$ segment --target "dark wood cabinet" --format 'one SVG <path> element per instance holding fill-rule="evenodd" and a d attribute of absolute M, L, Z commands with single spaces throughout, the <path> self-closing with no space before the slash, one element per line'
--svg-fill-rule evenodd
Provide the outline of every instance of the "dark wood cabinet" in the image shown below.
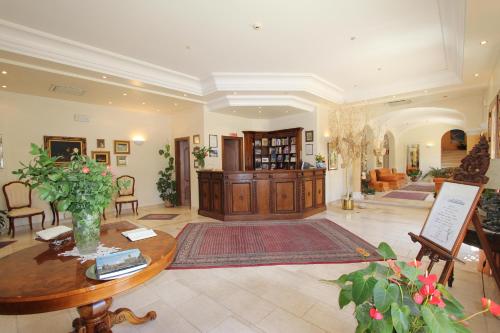
<path fill-rule="evenodd" d="M 311 169 L 309 170 L 285 170 L 263 171 L 198 171 L 200 203 L 199 214 L 222 220 L 253 220 L 302 218 L 325 210 L 325 169 Z"/>

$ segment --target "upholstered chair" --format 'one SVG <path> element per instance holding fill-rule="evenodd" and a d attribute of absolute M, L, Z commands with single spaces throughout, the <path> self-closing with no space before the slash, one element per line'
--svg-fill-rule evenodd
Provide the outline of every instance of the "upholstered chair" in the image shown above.
<path fill-rule="evenodd" d="M 379 168 L 381 169 L 376 169 L 376 172 L 377 180 L 385 182 L 388 182 L 391 189 L 396 190 L 400 188 L 404 183 L 404 181 L 402 180 L 397 176 L 393 174 L 391 169 L 387 168 Z"/>
<path fill-rule="evenodd" d="M 43 209 L 32 207 L 31 193 L 31 189 L 27 184 L 20 181 L 14 181 L 3 185 L 3 191 L 6 201 L 8 211 L 7 216 L 9 220 L 9 234 L 12 234 L 13 239 L 15 236 L 15 229 L 14 220 L 21 218 L 28 218 L 31 231 L 32 229 L 32 217 L 38 215 L 42 215 L 42 229 L 44 229 L 45 214 Z"/>
<path fill-rule="evenodd" d="M 370 181 L 369 186 L 375 189 L 375 191 L 382 192 L 384 192 L 390 190 L 390 187 L 388 182 L 381 181 L 377 179 L 377 175 L 375 170 L 370 170 L 369 174 L 370 176 Z"/>
<path fill-rule="evenodd" d="M 132 209 L 133 213 L 138 214 L 138 199 L 134 196 L 135 188 L 135 178 L 128 175 L 124 175 L 117 178 L 117 184 L 126 184 L 126 186 L 121 187 L 118 193 L 118 197 L 115 199 L 115 203 L 116 217 L 117 217 L 121 214 L 122 204 L 130 203 L 132 205 Z"/>

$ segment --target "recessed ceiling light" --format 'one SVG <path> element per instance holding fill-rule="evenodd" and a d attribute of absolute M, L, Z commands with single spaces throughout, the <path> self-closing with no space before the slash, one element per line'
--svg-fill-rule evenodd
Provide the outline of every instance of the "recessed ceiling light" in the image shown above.
<path fill-rule="evenodd" d="M 185 97 L 189 96 L 187 94 L 183 94 L 184 98 Z"/>
<path fill-rule="evenodd" d="M 7 86 L 5 85 L 0 86 L 3 88 L 7 88 Z"/>
<path fill-rule="evenodd" d="M 428 91 L 429 90 L 424 90 L 424 94 L 425 92 L 427 95 Z"/>
<path fill-rule="evenodd" d="M 142 105 L 145 105 L 146 103 L 147 102 L 142 102 Z"/>
<path fill-rule="evenodd" d="M 382 67 L 378 67 L 377 70 L 377 71 L 381 71 L 382 69 Z"/>
<path fill-rule="evenodd" d="M 262 110 L 257 111 L 260 113 L 262 113 Z"/>
<path fill-rule="evenodd" d="M 478 73 L 476 73 L 475 72 L 474 77 L 478 77 L 481 75 Z"/>
<path fill-rule="evenodd" d="M 108 101 L 108 105 L 109 103 L 111 106 L 112 102 L 113 101 Z"/>
<path fill-rule="evenodd" d="M 237 95 L 237 92 L 235 91 L 233 91 L 233 95 Z"/>
<path fill-rule="evenodd" d="M 8 74 L 7 73 L 7 71 L 3 70 L 1 73 L 4 75 Z"/>
<path fill-rule="evenodd" d="M 482 40 L 480 43 L 480 45 L 485 45 L 489 42 L 486 40 Z"/>
<path fill-rule="evenodd" d="M 260 109 L 262 109 L 262 106 L 257 107 Z"/>
<path fill-rule="evenodd" d="M 356 40 L 357 37 L 355 36 L 351 36 L 350 39 L 351 41 Z"/>
<path fill-rule="evenodd" d="M 127 96 L 127 93 L 125 92 L 121 95 L 126 96 Z"/>
<path fill-rule="evenodd" d="M 262 27 L 262 23 L 258 22 L 255 22 L 252 26 L 254 30 L 260 30 Z"/>
<path fill-rule="evenodd" d="M 102 79 L 107 79 L 108 77 L 104 75 L 102 75 Z"/>
<path fill-rule="evenodd" d="M 236 110 L 231 111 L 234 113 L 236 113 Z"/>
<path fill-rule="evenodd" d="M 174 103 L 174 106 L 178 106 L 178 103 Z"/>
<path fill-rule="evenodd" d="M 393 95 L 392 98 L 396 98 L 396 95 Z"/>
<path fill-rule="evenodd" d="M 286 109 L 285 113 L 289 113 L 288 109 L 287 111 Z"/>

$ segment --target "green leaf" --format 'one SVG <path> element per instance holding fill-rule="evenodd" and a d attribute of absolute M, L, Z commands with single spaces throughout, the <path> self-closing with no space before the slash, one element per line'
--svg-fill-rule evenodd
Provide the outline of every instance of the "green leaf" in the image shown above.
<path fill-rule="evenodd" d="M 369 299 L 372 294 L 373 289 L 377 281 L 374 277 L 370 277 L 366 279 L 362 274 L 358 272 L 354 277 L 352 287 L 352 298 L 356 305 L 358 305 L 364 302 Z"/>
<path fill-rule="evenodd" d="M 384 313 L 388 310 L 393 302 L 398 302 L 399 296 L 400 291 L 397 285 L 393 284 L 389 284 L 386 279 L 380 279 L 376 284 L 373 289 L 374 303 L 379 312 Z"/>
<path fill-rule="evenodd" d="M 392 325 L 390 316 L 384 314 L 384 318 L 381 320 L 372 320 L 371 327 L 371 332 L 384 333 L 392 333 L 393 331 L 393 325 Z"/>
<path fill-rule="evenodd" d="M 454 322 L 452 325 L 453 329 L 458 333 L 470 333 L 471 331 L 466 327 L 460 323 Z"/>
<path fill-rule="evenodd" d="M 401 269 L 401 273 L 411 281 L 415 283 L 418 279 L 418 275 L 422 274 L 421 273 L 416 267 L 410 266 L 405 262 L 401 261 L 398 261 L 397 264 Z"/>
<path fill-rule="evenodd" d="M 411 295 L 404 295 L 403 298 L 403 304 L 407 306 L 410 310 L 411 315 L 416 316 L 420 316 L 420 311 L 417 305 L 414 301 L 410 296 Z"/>
<path fill-rule="evenodd" d="M 342 288 L 339 294 L 339 298 L 338 300 L 340 309 L 341 309 L 347 305 L 352 301 L 352 287 L 353 286 L 349 285 L 344 288 Z"/>
<path fill-rule="evenodd" d="M 463 314 L 464 308 L 460 302 L 455 298 L 453 296 L 446 288 L 446 287 L 441 284 L 439 284 L 438 283 L 437 288 L 441 293 L 444 299 L 445 303 L 447 302 L 453 304 L 455 308 L 461 312 L 462 312 L 462 316 Z"/>
<path fill-rule="evenodd" d="M 452 326 L 449 318 L 443 310 L 433 305 L 426 304 L 421 307 L 423 317 L 425 322 L 428 327 L 430 332 L 435 333 L 451 333 L 456 332 Z"/>
<path fill-rule="evenodd" d="M 385 259 L 396 259 L 397 257 L 395 253 L 392 249 L 387 243 L 383 242 L 381 242 L 378 247 L 377 250 L 378 253 Z"/>
<path fill-rule="evenodd" d="M 371 305 L 368 303 L 363 303 L 363 304 L 356 306 L 355 313 L 355 317 L 358 321 L 358 325 L 356 329 L 356 332 L 363 332 L 367 331 L 370 327 L 372 320 L 369 314 L 369 309 L 370 311 Z"/>
<path fill-rule="evenodd" d="M 391 312 L 392 324 L 395 329 L 397 333 L 405 333 L 409 331 L 409 325 L 410 325 L 409 321 L 410 309 L 406 306 L 404 305 L 400 307 L 397 303 L 392 303 L 391 306 Z"/>

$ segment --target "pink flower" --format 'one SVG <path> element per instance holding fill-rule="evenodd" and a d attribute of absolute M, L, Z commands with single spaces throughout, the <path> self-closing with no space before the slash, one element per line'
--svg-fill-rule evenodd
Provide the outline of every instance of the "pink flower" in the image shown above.
<path fill-rule="evenodd" d="M 429 296 L 433 294 L 435 290 L 434 286 L 430 285 L 424 285 L 419 291 L 419 293 L 423 296 Z"/>
<path fill-rule="evenodd" d="M 105 171 L 104 171 L 100 174 L 103 176 L 107 176 L 107 172 Z"/>
<path fill-rule="evenodd" d="M 370 317 L 374 319 L 375 320 L 381 320 L 383 319 L 383 315 L 375 308 L 371 308 L 369 312 Z"/>
<path fill-rule="evenodd" d="M 87 166 L 84 166 L 82 169 L 82 173 L 87 174 L 91 171 L 90 170 Z"/>
<path fill-rule="evenodd" d="M 426 274 L 427 275 L 419 275 L 417 279 L 425 285 L 433 285 L 437 280 L 437 276 L 434 274 L 428 275 L 427 271 Z"/>
<path fill-rule="evenodd" d="M 422 265 L 421 261 L 417 261 L 416 259 L 407 263 L 409 266 L 418 268 L 419 267 Z"/>
<path fill-rule="evenodd" d="M 481 300 L 482 302 L 483 308 L 488 309 L 493 315 L 497 317 L 500 316 L 500 305 L 495 303 L 495 302 L 490 299 L 484 298 L 484 296 Z"/>
<path fill-rule="evenodd" d="M 424 297 L 419 293 L 415 293 L 413 297 L 414 302 L 417 304 L 422 304 L 422 303 L 424 299 Z"/>

